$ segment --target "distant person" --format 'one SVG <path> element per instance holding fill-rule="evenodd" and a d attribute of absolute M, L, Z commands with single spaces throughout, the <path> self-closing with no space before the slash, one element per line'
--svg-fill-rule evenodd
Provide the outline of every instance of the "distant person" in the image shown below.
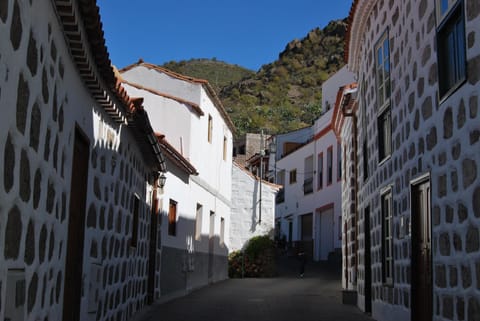
<path fill-rule="evenodd" d="M 298 258 L 300 263 L 300 277 L 304 278 L 303 277 L 305 272 L 306 259 L 306 256 L 304 251 L 300 251 L 298 254 Z"/>

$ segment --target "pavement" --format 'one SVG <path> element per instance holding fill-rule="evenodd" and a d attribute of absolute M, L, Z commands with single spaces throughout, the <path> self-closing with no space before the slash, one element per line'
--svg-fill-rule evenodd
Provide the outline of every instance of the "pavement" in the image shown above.
<path fill-rule="evenodd" d="M 321 263 L 307 262 L 304 277 L 298 276 L 299 262 L 295 258 L 285 256 L 278 259 L 277 269 L 278 277 L 261 279 L 251 278 L 226 280 L 197 290 L 183 297 L 164 303 L 158 303 L 146 308 L 135 317 L 135 321 L 262 321 L 374 321 L 356 307 L 342 304 L 341 291 L 341 265 L 337 262 L 327 262 Z"/>

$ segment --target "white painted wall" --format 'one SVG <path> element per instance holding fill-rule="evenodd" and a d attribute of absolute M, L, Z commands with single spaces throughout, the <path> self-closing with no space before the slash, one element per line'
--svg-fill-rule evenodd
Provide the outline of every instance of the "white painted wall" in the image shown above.
<path fill-rule="evenodd" d="M 353 82 L 354 82 L 354 74 L 348 70 L 347 66 L 345 65 L 322 84 L 322 110 L 324 113 L 334 108 L 339 87 L 344 86 Z M 317 126 L 315 129 L 317 130 Z"/>
<path fill-rule="evenodd" d="M 131 97 L 144 97 L 144 108 L 147 112 L 152 122 L 152 127 L 154 131 L 165 135 L 168 142 L 187 159 L 190 158 L 191 140 L 191 134 L 192 130 L 191 126 L 187 126 L 193 119 L 201 117 L 192 112 L 191 107 L 176 100 L 152 94 L 147 91 L 136 88 L 127 84 L 123 85 Z M 163 121 L 153 121 L 155 119 Z M 136 80 L 130 80 L 135 82 Z"/>
<path fill-rule="evenodd" d="M 122 73 L 122 77 L 129 82 L 138 84 L 150 89 L 186 100 L 199 105 L 204 114 L 200 116 L 189 106 L 176 100 L 160 96 L 146 90 L 140 90 L 130 86 L 124 85 L 131 97 L 144 97 L 144 105 L 150 117 L 154 130 L 164 134 L 168 142 L 184 155 L 198 171 L 198 176 L 192 176 L 187 180 L 176 177 L 177 174 L 167 169 L 167 179 L 162 198 L 164 216 L 162 229 L 163 245 L 180 249 L 186 249 L 190 239 L 195 236 L 196 205 L 200 203 L 203 207 L 202 224 L 202 236 L 209 237 L 210 211 L 215 212 L 215 236 L 220 237 L 220 224 L 222 217 L 225 221 L 225 244 L 216 244 L 215 253 L 224 255 L 229 245 L 229 227 L 231 210 L 232 158 L 232 133 L 217 107 L 209 97 L 202 83 L 194 83 L 167 75 L 161 70 L 150 69 L 141 64 Z M 177 236 L 168 236 L 168 212 L 170 199 L 177 201 Z M 195 251 L 208 252 L 208 242 L 194 242 Z M 208 143 L 208 119 L 211 115 L 213 122 L 212 141 Z M 226 160 L 223 157 L 224 136 L 227 140 Z"/>
<path fill-rule="evenodd" d="M 240 165 L 234 163 L 232 170 L 232 209 L 230 231 L 230 251 L 241 250 L 250 238 L 261 235 L 271 235 L 273 238 L 273 232 L 275 221 L 275 197 L 280 186 L 263 181 L 261 185 L 262 191 L 262 203 L 259 202 L 260 196 L 260 181 L 247 171 L 241 168 Z M 259 215 L 260 205 L 262 210 L 261 217 L 261 223 L 259 223 Z"/>

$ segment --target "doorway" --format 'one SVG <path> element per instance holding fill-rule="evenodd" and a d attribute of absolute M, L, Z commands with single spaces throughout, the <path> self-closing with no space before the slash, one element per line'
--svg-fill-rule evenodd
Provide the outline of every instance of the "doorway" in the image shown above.
<path fill-rule="evenodd" d="M 214 237 L 215 225 L 215 212 L 211 211 L 210 210 L 209 232 L 209 236 L 208 257 L 208 280 L 210 284 L 214 281 L 213 276 L 214 278 L 214 249 L 215 241 Z"/>
<path fill-rule="evenodd" d="M 80 321 L 80 316 L 81 296 L 83 269 L 84 238 L 85 230 L 86 197 L 88 186 L 89 148 L 89 141 L 85 134 L 77 127 L 75 131 L 71 182 L 68 226 L 67 249 L 65 267 L 64 291 L 63 304 L 63 321 Z"/>
<path fill-rule="evenodd" d="M 155 287 L 156 259 L 157 253 L 157 245 L 158 217 L 158 206 L 157 189 L 155 186 L 152 195 L 152 205 L 150 221 L 150 235 L 149 250 L 148 273 L 148 285 L 147 302 L 150 306 L 154 301 Z"/>
<path fill-rule="evenodd" d="M 333 204 L 330 204 L 322 209 L 318 209 L 316 213 L 318 225 L 316 228 L 318 235 L 316 243 L 317 249 L 315 249 L 318 259 L 323 261 L 328 260 L 330 253 L 334 251 L 334 211 Z"/>
<path fill-rule="evenodd" d="M 412 259 L 411 278 L 412 308 L 411 312 L 412 316 L 411 321 L 431 321 L 433 310 L 432 298 L 433 294 L 432 287 L 432 269 L 431 246 L 431 195 L 429 178 L 425 178 L 418 182 L 412 184 L 411 189 L 411 209 L 412 231 Z"/>
<path fill-rule="evenodd" d="M 313 215 L 312 213 L 308 213 L 301 216 L 301 229 L 300 242 L 301 240 L 300 248 L 299 250 L 303 251 L 308 258 L 314 257 L 313 256 Z"/>
<path fill-rule="evenodd" d="M 364 251 L 364 255 L 365 281 L 364 285 L 365 305 L 365 313 L 371 313 L 372 307 L 371 288 L 372 284 L 371 277 L 371 250 L 370 227 L 370 208 L 371 207 L 367 206 L 364 211 L 364 242 L 365 246 Z"/>

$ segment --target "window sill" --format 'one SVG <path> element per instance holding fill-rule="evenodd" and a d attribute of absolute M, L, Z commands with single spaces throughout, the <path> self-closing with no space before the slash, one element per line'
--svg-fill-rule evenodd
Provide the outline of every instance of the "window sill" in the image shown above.
<path fill-rule="evenodd" d="M 443 104 L 445 102 L 461 88 L 467 81 L 467 77 L 464 77 L 463 79 L 458 82 L 451 88 L 442 96 L 441 97 L 439 93 L 439 106 Z"/>
<path fill-rule="evenodd" d="M 381 166 L 388 162 L 391 158 L 391 154 L 390 154 L 386 156 L 378 163 L 378 166 Z"/>

